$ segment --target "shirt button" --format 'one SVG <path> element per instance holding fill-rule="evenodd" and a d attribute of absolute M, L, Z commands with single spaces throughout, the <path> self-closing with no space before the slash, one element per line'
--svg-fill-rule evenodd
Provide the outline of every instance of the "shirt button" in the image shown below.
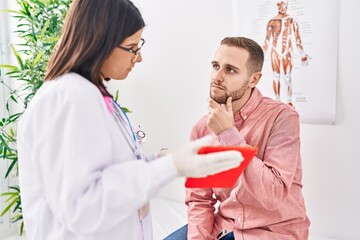
<path fill-rule="evenodd" d="M 242 217 L 238 217 L 237 221 L 238 219 L 238 222 L 242 222 Z"/>
<path fill-rule="evenodd" d="M 237 201 L 234 197 L 232 201 L 234 202 L 238 202 Z"/>
<path fill-rule="evenodd" d="M 245 114 L 244 118 L 246 121 L 247 116 Z"/>

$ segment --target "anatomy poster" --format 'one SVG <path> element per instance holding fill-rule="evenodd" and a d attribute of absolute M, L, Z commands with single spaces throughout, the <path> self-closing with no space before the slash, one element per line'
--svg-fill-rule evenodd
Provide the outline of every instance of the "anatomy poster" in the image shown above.
<path fill-rule="evenodd" d="M 335 124 L 336 95 L 339 17 L 339 0 L 287 0 L 253 0 L 249 1 L 239 0 L 233 0 L 234 28 L 234 34 L 251 38 L 257 42 L 263 49 L 265 53 L 265 60 L 263 68 L 263 75 L 258 86 L 264 95 L 276 99 L 294 107 L 299 112 L 301 123 Z"/>

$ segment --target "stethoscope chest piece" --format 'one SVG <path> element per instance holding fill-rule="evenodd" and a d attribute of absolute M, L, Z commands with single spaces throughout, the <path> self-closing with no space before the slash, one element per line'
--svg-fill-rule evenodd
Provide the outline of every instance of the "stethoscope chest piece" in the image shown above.
<path fill-rule="evenodd" d="M 137 140 L 138 140 L 140 144 L 143 144 L 146 140 L 146 135 L 144 131 L 140 130 L 139 129 L 136 133 Z"/>

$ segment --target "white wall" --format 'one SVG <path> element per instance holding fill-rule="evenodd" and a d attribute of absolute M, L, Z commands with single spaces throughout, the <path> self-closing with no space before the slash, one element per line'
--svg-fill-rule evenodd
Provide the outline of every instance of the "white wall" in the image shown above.
<path fill-rule="evenodd" d="M 127 80 L 111 84 L 112 88 L 120 90 L 120 102 L 134 111 L 130 117 L 141 125 L 148 135 L 146 149 L 152 152 L 164 146 L 173 148 L 187 141 L 192 125 L 206 112 L 210 67 L 210 62 L 221 39 L 232 34 L 232 1 L 216 0 L 183 0 L 179 1 L 157 0 L 134 0 L 144 15 L 147 25 L 144 35 L 146 42 L 143 52 L 144 61 L 139 65 Z M 312 222 L 310 233 L 346 240 L 360 239 L 359 227 L 360 223 L 360 174 L 356 174 L 360 166 L 360 158 L 356 151 L 360 142 L 357 138 L 359 134 L 360 110 L 358 97 L 360 88 L 360 81 L 357 70 L 360 53 L 360 32 L 357 24 L 360 20 L 360 15 L 357 11 L 360 7 L 360 2 L 356 0 L 341 0 L 340 9 L 340 25 L 337 94 L 337 113 L 335 125 L 318 125 L 302 124 L 302 146 L 304 194 L 309 216 Z M 170 184 L 159 194 L 164 197 L 183 199 L 183 181 L 179 180 Z M 321 17 L 321 8 L 318 15 Z M 320 94 L 323 89 L 318 89 Z"/>
<path fill-rule="evenodd" d="M 304 190 L 308 211 L 312 221 L 311 232 L 337 237 L 341 239 L 360 239 L 359 229 L 360 225 L 360 189 L 359 185 L 360 177 L 358 170 L 360 166 L 360 157 L 357 151 L 359 147 L 360 121 L 359 93 L 360 85 L 358 73 L 360 49 L 360 29 L 353 26 L 360 21 L 360 16 L 357 11 L 360 7 L 360 2 L 356 0 L 341 0 L 340 7 L 340 21 L 338 71 L 336 117 L 336 125 L 331 126 L 311 125 L 302 125 L 302 153 L 304 169 Z"/>

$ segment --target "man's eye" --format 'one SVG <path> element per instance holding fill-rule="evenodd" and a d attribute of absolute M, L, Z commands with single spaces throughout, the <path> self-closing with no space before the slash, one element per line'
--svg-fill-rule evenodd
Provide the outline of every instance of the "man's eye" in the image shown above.
<path fill-rule="evenodd" d="M 228 67 L 230 68 L 227 68 L 227 72 L 230 73 L 235 73 L 236 71 L 232 68 Z"/>
<path fill-rule="evenodd" d="M 219 65 L 215 64 L 213 64 L 213 69 L 218 70 L 219 69 Z"/>

